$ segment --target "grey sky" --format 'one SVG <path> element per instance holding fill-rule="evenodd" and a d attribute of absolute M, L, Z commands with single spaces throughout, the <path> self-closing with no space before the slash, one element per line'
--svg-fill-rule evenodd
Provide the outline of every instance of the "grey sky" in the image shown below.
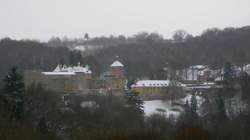
<path fill-rule="evenodd" d="M 201 33 L 203 29 L 214 27 L 224 28 L 230 26 L 238 27 L 248 25 L 250 24 L 250 0 L 0 0 L 0 38 L 8 36 L 15 39 L 28 38 L 46 40 L 53 36 L 82 37 L 85 32 L 87 32 L 92 36 L 99 36 L 103 35 L 107 36 L 112 34 L 115 35 L 123 34 L 129 36 L 141 31 L 154 32 L 158 32 L 169 38 L 176 29 L 184 29 L 190 33 L 195 34 Z"/>

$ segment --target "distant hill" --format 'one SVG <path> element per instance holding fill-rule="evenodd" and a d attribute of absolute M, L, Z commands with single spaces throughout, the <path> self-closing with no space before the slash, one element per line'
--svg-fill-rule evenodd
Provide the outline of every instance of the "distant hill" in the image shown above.
<path fill-rule="evenodd" d="M 184 41 L 178 42 L 179 41 L 169 40 L 157 41 L 146 38 L 140 40 L 133 43 L 121 44 L 116 46 L 106 47 L 102 49 L 96 51 L 93 55 L 98 62 L 101 66 L 102 70 L 100 71 L 104 71 L 107 67 L 115 58 L 118 55 L 120 59 L 124 64 L 127 71 L 127 76 L 130 76 L 132 79 L 136 77 L 147 77 L 153 79 L 159 79 L 163 78 L 162 73 L 162 68 L 166 66 L 170 67 L 174 69 L 180 69 L 190 66 L 188 65 L 203 64 L 209 65 L 213 67 L 222 67 L 226 62 L 230 62 L 236 65 L 240 65 L 250 63 L 250 26 L 240 28 L 226 28 L 222 30 L 216 29 L 210 29 L 206 30 L 199 36 L 194 37 L 190 37 Z"/>
<path fill-rule="evenodd" d="M 101 73 L 106 71 L 115 58 L 119 56 L 120 61 L 125 64 L 126 74 L 129 79 L 141 78 L 160 79 L 165 79 L 164 74 L 163 67 L 168 67 L 172 69 L 182 69 L 191 65 L 202 64 L 209 65 L 213 67 L 222 67 L 226 62 L 230 62 L 236 65 L 240 65 L 250 63 L 250 26 L 246 26 L 239 28 L 226 28 L 222 30 L 214 28 L 205 30 L 200 36 L 194 36 L 187 34 L 184 36 L 174 36 L 174 39 L 165 39 L 160 35 L 156 33 L 139 33 L 131 37 L 117 36 L 89 38 L 88 40 L 84 39 L 67 39 L 52 38 L 49 42 L 43 43 L 28 40 L 18 41 L 7 38 L 0 40 L 0 77 L 6 74 L 10 66 L 16 65 L 22 69 L 36 69 L 51 70 L 59 63 L 63 63 L 71 65 L 81 62 L 83 64 L 89 64 L 96 77 Z"/>
<path fill-rule="evenodd" d="M 46 43 L 40 43 L 36 41 L 30 41 L 28 40 L 24 41 L 20 41 L 12 40 L 8 38 L 3 38 L 5 39 L 0 40 L 0 77 L 6 75 L 10 67 L 14 66 L 18 66 L 21 70 L 26 69 L 37 69 L 50 70 L 55 67 L 58 63 L 69 63 L 69 60 L 70 56 L 74 55 L 76 53 L 69 51 L 69 49 L 68 48 L 60 47 L 61 48 L 56 48 L 48 47 Z"/>

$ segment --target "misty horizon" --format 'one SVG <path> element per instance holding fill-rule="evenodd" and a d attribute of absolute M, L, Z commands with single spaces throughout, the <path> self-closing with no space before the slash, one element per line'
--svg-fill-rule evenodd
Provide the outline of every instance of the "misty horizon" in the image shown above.
<path fill-rule="evenodd" d="M 186 1 L 159 0 L 155 1 L 151 0 L 147 1 L 137 0 L 129 0 L 125 1 L 119 0 L 109 0 L 105 1 L 87 0 L 82 1 L 78 0 L 71 1 L 65 0 L 61 1 L 57 0 L 50 1 L 46 0 L 40 1 L 23 0 L 25 1 L 10 0 L 8 1 L 0 1 L 0 15 L 1 19 L 0 26 L 0 38 L 8 37 L 16 39 L 37 39 L 42 41 L 46 41 L 53 37 L 82 38 L 86 32 L 92 37 L 103 36 L 108 36 L 112 35 L 116 36 L 120 35 L 131 36 L 139 32 L 157 32 L 161 34 L 166 38 L 171 38 L 173 34 L 176 30 L 182 29 L 193 35 L 200 35 L 205 29 L 212 28 L 217 28 L 222 29 L 228 27 L 239 27 L 249 25 L 250 21 L 250 10 L 247 5 L 250 5 L 250 1 L 246 0 L 224 0 L 218 1 L 214 0 L 210 1 L 200 1 L 196 0 Z"/>
<path fill-rule="evenodd" d="M 138 139 L 147 140 L 250 140 L 250 0 L 0 0 L 0 140 L 128 140 Z"/>
<path fill-rule="evenodd" d="M 222 28 L 215 27 L 207 28 L 203 29 L 200 33 L 194 34 L 187 32 L 187 30 L 183 29 L 178 29 L 174 31 L 173 32 L 170 36 L 163 36 L 165 35 L 159 32 L 153 32 L 143 31 L 137 32 L 133 34 L 129 35 L 121 34 L 111 34 L 95 36 L 90 34 L 87 32 L 83 32 L 81 36 L 52 36 L 47 39 L 35 38 L 29 37 L 31 38 L 15 38 L 8 36 L 4 36 L 0 38 L 1 39 L 9 38 L 15 40 L 32 40 L 40 42 L 47 42 L 51 40 L 49 39 L 53 39 L 58 38 L 62 40 L 69 39 L 84 39 L 86 34 L 88 34 L 88 37 L 91 39 L 96 38 L 100 38 L 105 37 L 103 38 L 117 37 L 122 36 L 126 38 L 133 38 L 137 35 L 146 33 L 147 34 L 149 35 L 153 33 L 153 34 L 157 34 L 161 36 L 164 40 L 174 40 L 174 38 L 173 37 L 176 32 L 181 31 L 182 31 L 194 37 L 200 36 L 205 32 L 208 30 L 214 30 L 212 29 L 218 30 L 222 30 L 231 28 L 238 29 L 236 28 L 241 28 L 250 26 L 250 25 L 244 25 L 246 26 L 242 26 L 236 27 L 230 26 Z"/>

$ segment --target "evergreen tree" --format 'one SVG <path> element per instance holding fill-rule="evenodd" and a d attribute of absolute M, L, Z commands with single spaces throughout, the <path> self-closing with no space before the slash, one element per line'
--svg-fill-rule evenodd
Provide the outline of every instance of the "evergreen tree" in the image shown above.
<path fill-rule="evenodd" d="M 48 132 L 48 128 L 46 120 L 46 119 L 44 116 L 40 118 L 37 126 L 38 131 L 40 131 L 40 133 L 45 134 L 49 133 Z"/>
<path fill-rule="evenodd" d="M 191 98 L 190 110 L 192 114 L 196 114 L 197 112 L 197 100 L 195 94 L 193 94 Z"/>
<path fill-rule="evenodd" d="M 200 117 L 198 116 L 197 111 L 197 100 L 194 94 L 193 94 L 191 99 L 190 104 L 188 100 L 186 100 L 186 103 L 184 107 L 184 110 L 180 115 L 177 121 L 177 127 L 180 126 L 187 126 L 191 128 L 193 127 L 198 128 L 200 128 L 202 126 L 202 122 Z"/>
<path fill-rule="evenodd" d="M 225 101 L 222 95 L 219 93 L 216 100 L 217 107 L 217 111 L 216 115 L 219 122 L 224 120 L 227 119 L 226 110 L 225 105 Z"/>
<path fill-rule="evenodd" d="M 130 92 L 126 92 L 125 94 L 127 99 L 127 103 L 138 112 L 142 114 L 144 113 L 144 108 L 142 99 L 140 99 L 140 97 L 136 94 L 138 93 Z"/>
<path fill-rule="evenodd" d="M 4 82 L 3 93 L 2 98 L 3 96 L 4 106 L 4 116 L 10 118 L 10 119 L 19 120 L 22 118 L 23 108 L 24 101 L 23 100 L 24 89 L 24 85 L 22 77 L 18 72 L 16 67 L 13 67 L 9 73 L 5 78 L 3 82 Z"/>
<path fill-rule="evenodd" d="M 242 72 L 240 79 L 240 83 L 242 95 L 242 99 L 245 100 L 249 100 L 250 98 L 250 77 L 245 71 L 243 74 Z"/>
<path fill-rule="evenodd" d="M 188 112 L 190 107 L 189 106 L 189 102 L 190 101 L 186 100 L 184 107 L 185 112 Z"/>
<path fill-rule="evenodd" d="M 229 62 L 225 64 L 224 69 L 223 79 L 224 79 L 223 83 L 225 88 L 233 88 L 233 82 L 235 75 L 234 77 L 235 74 L 233 69 L 233 65 L 232 67 L 231 62 L 230 64 Z"/>
<path fill-rule="evenodd" d="M 89 37 L 88 33 L 85 33 L 84 38 L 85 40 L 89 40 L 90 37 Z"/>

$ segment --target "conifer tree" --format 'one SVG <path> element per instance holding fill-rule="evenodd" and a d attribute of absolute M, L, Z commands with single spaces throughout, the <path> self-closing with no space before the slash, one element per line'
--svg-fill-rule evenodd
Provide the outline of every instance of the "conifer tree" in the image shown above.
<path fill-rule="evenodd" d="M 197 112 L 197 100 L 195 95 L 193 94 L 191 98 L 190 110 L 192 114 L 196 114 Z"/>
<path fill-rule="evenodd" d="M 48 132 L 48 128 L 46 119 L 44 116 L 40 118 L 37 126 L 38 131 L 43 134 L 47 134 Z"/>
<path fill-rule="evenodd" d="M 225 64 L 224 68 L 224 72 L 223 76 L 224 82 L 223 80 L 224 87 L 228 89 L 229 87 L 231 89 L 233 86 L 233 81 L 235 76 L 234 75 L 233 65 L 232 67 L 231 63 L 228 62 L 228 63 Z"/>
<path fill-rule="evenodd" d="M 126 92 L 125 94 L 127 99 L 127 103 L 137 111 L 142 114 L 144 113 L 144 108 L 142 98 L 141 100 L 137 93 L 133 92 Z"/>
<path fill-rule="evenodd" d="M 225 102 L 225 101 L 222 95 L 220 94 L 219 93 L 216 100 L 217 108 L 217 117 L 218 121 L 222 121 L 226 119 L 227 119 L 226 111 Z"/>
<path fill-rule="evenodd" d="M 89 40 L 90 37 L 89 37 L 88 33 L 85 33 L 84 38 L 85 40 Z"/>
<path fill-rule="evenodd" d="M 3 97 L 4 105 L 4 116 L 10 119 L 19 120 L 22 118 L 23 108 L 24 101 L 23 100 L 24 89 L 24 85 L 22 77 L 18 72 L 17 68 L 15 67 L 13 67 L 5 78 L 3 82 L 4 83 L 2 97 Z"/>
<path fill-rule="evenodd" d="M 242 99 L 246 101 L 249 101 L 250 99 L 250 76 L 245 72 L 244 71 L 241 75 L 239 83 L 241 88 L 242 95 Z"/>

